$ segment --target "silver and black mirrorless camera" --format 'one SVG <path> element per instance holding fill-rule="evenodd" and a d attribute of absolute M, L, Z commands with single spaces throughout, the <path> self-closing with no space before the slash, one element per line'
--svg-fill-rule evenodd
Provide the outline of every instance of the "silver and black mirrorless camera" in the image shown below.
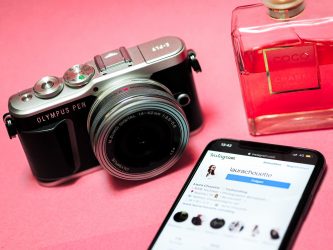
<path fill-rule="evenodd" d="M 91 171 L 100 165 L 112 175 L 122 179 L 137 180 L 151 178 L 169 169 L 181 156 L 187 144 L 190 132 L 197 130 L 202 124 L 202 116 L 192 74 L 192 68 L 199 73 L 201 69 L 194 52 L 186 49 L 183 41 L 176 37 L 164 37 L 129 48 L 121 47 L 103 54 L 95 56 L 93 60 L 83 64 L 77 64 L 67 70 L 62 77 L 48 76 L 41 78 L 33 87 L 9 97 L 9 113 L 4 115 L 4 121 L 11 138 L 18 134 L 33 173 L 39 182 L 44 185 L 55 185 Z"/>

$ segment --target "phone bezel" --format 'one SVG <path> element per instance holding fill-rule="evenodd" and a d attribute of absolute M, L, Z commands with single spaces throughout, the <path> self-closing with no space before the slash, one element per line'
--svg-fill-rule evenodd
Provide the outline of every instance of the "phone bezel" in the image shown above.
<path fill-rule="evenodd" d="M 323 178 L 326 169 L 325 158 L 319 151 L 303 148 L 256 142 L 221 138 L 212 141 L 207 145 L 203 151 L 181 190 L 158 230 L 148 249 L 152 249 L 155 243 L 161 234 L 165 226 L 188 187 L 192 179 L 202 162 L 208 150 L 214 150 L 220 152 L 228 152 L 225 147 L 220 147 L 221 143 L 231 143 L 234 145 L 236 142 L 239 149 L 243 145 L 249 149 L 257 150 L 263 153 L 276 153 L 288 155 L 294 151 L 300 151 L 305 153 L 303 154 L 310 153 L 316 155 L 317 159 L 314 169 L 304 190 L 299 202 L 291 219 L 289 225 L 278 249 L 290 249 L 292 246 L 304 220 L 309 210 L 315 195 Z"/>

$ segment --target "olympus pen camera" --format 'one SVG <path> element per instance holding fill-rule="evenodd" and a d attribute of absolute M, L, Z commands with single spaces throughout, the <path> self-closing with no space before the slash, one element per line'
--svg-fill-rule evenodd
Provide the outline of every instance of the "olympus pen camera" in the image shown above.
<path fill-rule="evenodd" d="M 11 139 L 17 134 L 21 142 L 34 175 L 41 184 L 50 186 L 58 184 L 91 171 L 100 165 L 115 177 L 130 180 L 139 180 L 146 179 L 159 175 L 171 167 L 181 156 L 187 144 L 190 132 L 198 130 L 202 123 L 202 116 L 192 74 L 192 69 L 197 72 L 202 71 L 193 50 L 186 50 L 184 42 L 176 37 L 164 37 L 129 48 L 121 47 L 103 54 L 95 56 L 93 60 L 83 64 L 74 65 L 66 71 L 62 77 L 46 76 L 37 81 L 33 88 L 25 90 L 9 98 L 9 113 L 4 115 L 4 121 Z"/>

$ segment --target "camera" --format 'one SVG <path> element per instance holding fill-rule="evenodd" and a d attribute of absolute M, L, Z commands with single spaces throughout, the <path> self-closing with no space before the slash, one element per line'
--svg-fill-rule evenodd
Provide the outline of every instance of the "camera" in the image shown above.
<path fill-rule="evenodd" d="M 173 166 L 181 156 L 188 142 L 189 135 L 201 127 L 203 120 L 193 78 L 192 69 L 199 73 L 201 69 L 194 50 L 187 50 L 183 41 L 176 37 L 169 36 L 160 38 L 129 48 L 123 47 L 95 56 L 94 59 L 83 64 L 76 64 L 67 70 L 62 77 L 46 76 L 37 81 L 33 87 L 11 96 L 9 100 L 9 111 L 3 117 L 10 139 L 18 135 L 32 171 L 39 183 L 46 186 L 53 186 L 93 171 L 101 166 L 114 176 L 125 180 L 142 180 L 157 176 Z"/>

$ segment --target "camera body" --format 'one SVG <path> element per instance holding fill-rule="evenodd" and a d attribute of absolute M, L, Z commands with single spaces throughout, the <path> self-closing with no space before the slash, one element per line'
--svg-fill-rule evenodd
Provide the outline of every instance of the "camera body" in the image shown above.
<path fill-rule="evenodd" d="M 139 180 L 154 177 L 172 166 L 180 157 L 187 143 L 188 133 L 198 130 L 202 124 L 202 116 L 191 70 L 202 71 L 193 51 L 186 50 L 184 42 L 176 37 L 163 37 L 127 49 L 123 47 L 94 57 L 90 62 L 75 65 L 66 71 L 63 77 L 46 76 L 41 79 L 32 88 L 19 92 L 9 98 L 9 112 L 3 116 L 10 137 L 18 135 L 33 173 L 40 184 L 50 186 L 58 184 L 95 170 L 102 164 L 114 176 L 125 179 Z"/>

